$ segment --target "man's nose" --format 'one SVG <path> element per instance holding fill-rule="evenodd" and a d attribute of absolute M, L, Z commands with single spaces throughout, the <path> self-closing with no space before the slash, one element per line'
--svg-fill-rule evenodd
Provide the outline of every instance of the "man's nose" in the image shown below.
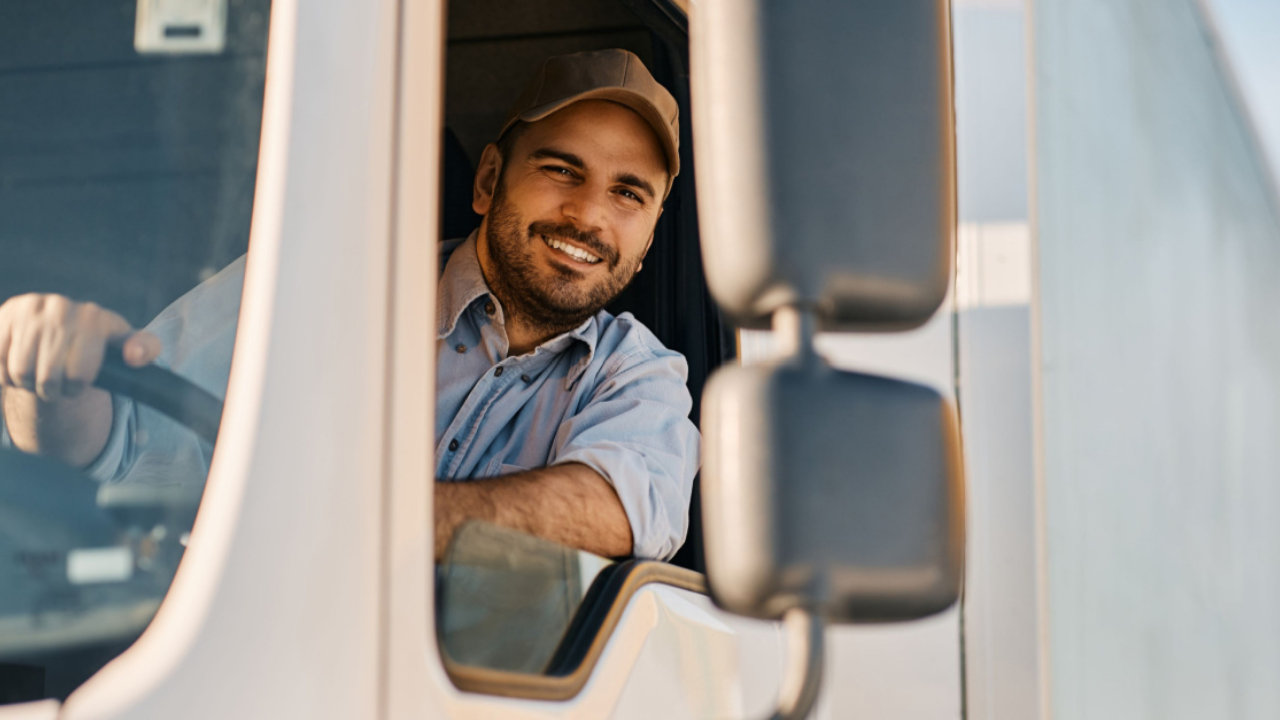
<path fill-rule="evenodd" d="M 604 192 L 599 188 L 594 188 L 585 183 L 575 188 L 566 196 L 561 209 L 562 214 L 569 219 L 581 230 L 588 232 L 598 232 L 602 226 L 606 200 Z"/>

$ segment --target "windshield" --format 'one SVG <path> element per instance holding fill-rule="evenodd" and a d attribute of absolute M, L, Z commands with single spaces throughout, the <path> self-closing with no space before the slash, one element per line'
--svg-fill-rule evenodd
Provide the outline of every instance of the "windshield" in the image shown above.
<path fill-rule="evenodd" d="M 0 5 L 0 288 L 0 343 L 6 371 L 30 366 L 32 373 L 0 377 L 4 411 L 0 427 L 0 704 L 64 697 L 142 634 L 167 591 L 188 541 L 213 451 L 213 435 L 229 372 L 254 192 L 263 99 L 269 0 L 214 0 L 204 3 L 8 0 Z M 122 353 L 112 393 L 74 386 L 83 364 Z M 127 369 L 133 342 L 164 371 Z M 81 407 L 97 409 L 82 415 L 63 411 Z M 217 351 L 193 345 L 186 338 L 197 338 Z"/>

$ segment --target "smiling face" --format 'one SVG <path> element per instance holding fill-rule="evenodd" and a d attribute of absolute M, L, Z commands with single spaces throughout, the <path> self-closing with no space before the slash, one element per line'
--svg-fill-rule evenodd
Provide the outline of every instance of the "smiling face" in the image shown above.
<path fill-rule="evenodd" d="M 477 174 L 473 208 L 485 217 L 479 232 L 478 255 L 487 282 L 504 307 L 509 321 L 521 322 L 543 337 L 574 328 L 614 299 L 634 277 L 652 240 L 668 178 L 664 153 L 653 130 L 639 115 L 622 105 L 602 100 L 583 100 L 523 128 L 505 158 L 494 144 L 486 148 Z"/>

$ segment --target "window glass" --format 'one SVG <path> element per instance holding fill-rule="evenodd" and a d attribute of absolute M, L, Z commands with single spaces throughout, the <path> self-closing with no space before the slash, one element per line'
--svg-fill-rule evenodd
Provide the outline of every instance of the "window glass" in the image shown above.
<path fill-rule="evenodd" d="M 126 373 L 110 401 L 110 437 L 89 465 L 60 463 L 47 453 L 25 454 L 13 439 L 20 421 L 7 416 L 0 435 L 0 704 L 63 697 L 132 643 L 151 621 L 175 574 L 201 497 L 226 384 L 253 199 L 262 113 L 269 0 L 217 0 L 207 3 L 145 3 L 132 0 L 5 0 L 0 9 L 0 302 L 54 295 L 107 308 L 136 328 L 150 328 L 166 345 L 152 372 Z M 198 335 L 219 337 L 217 354 L 198 352 L 183 339 Z M 222 298 L 216 317 L 201 309 L 212 293 Z"/>
<path fill-rule="evenodd" d="M 438 573 L 438 622 L 440 646 L 450 659 L 459 664 L 498 670 L 539 674 L 552 672 L 559 647 L 595 578 L 613 562 L 600 557 L 488 523 L 472 521 L 462 526 L 456 533 Z"/>

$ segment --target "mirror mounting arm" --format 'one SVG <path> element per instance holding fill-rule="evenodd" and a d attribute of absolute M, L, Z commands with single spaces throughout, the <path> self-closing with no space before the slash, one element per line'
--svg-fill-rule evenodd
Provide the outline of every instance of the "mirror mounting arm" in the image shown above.
<path fill-rule="evenodd" d="M 794 607 L 785 613 L 784 622 L 790 640 L 787 650 L 787 663 L 778 707 L 770 720 L 805 720 L 815 705 L 821 686 L 824 668 L 824 624 L 821 615 L 805 607 Z"/>
<path fill-rule="evenodd" d="M 777 339 L 779 350 L 779 357 L 784 363 L 802 367 L 820 366 L 822 362 L 815 349 L 818 319 L 816 308 L 810 305 L 786 305 L 775 310 L 772 317 L 772 325 Z"/>

